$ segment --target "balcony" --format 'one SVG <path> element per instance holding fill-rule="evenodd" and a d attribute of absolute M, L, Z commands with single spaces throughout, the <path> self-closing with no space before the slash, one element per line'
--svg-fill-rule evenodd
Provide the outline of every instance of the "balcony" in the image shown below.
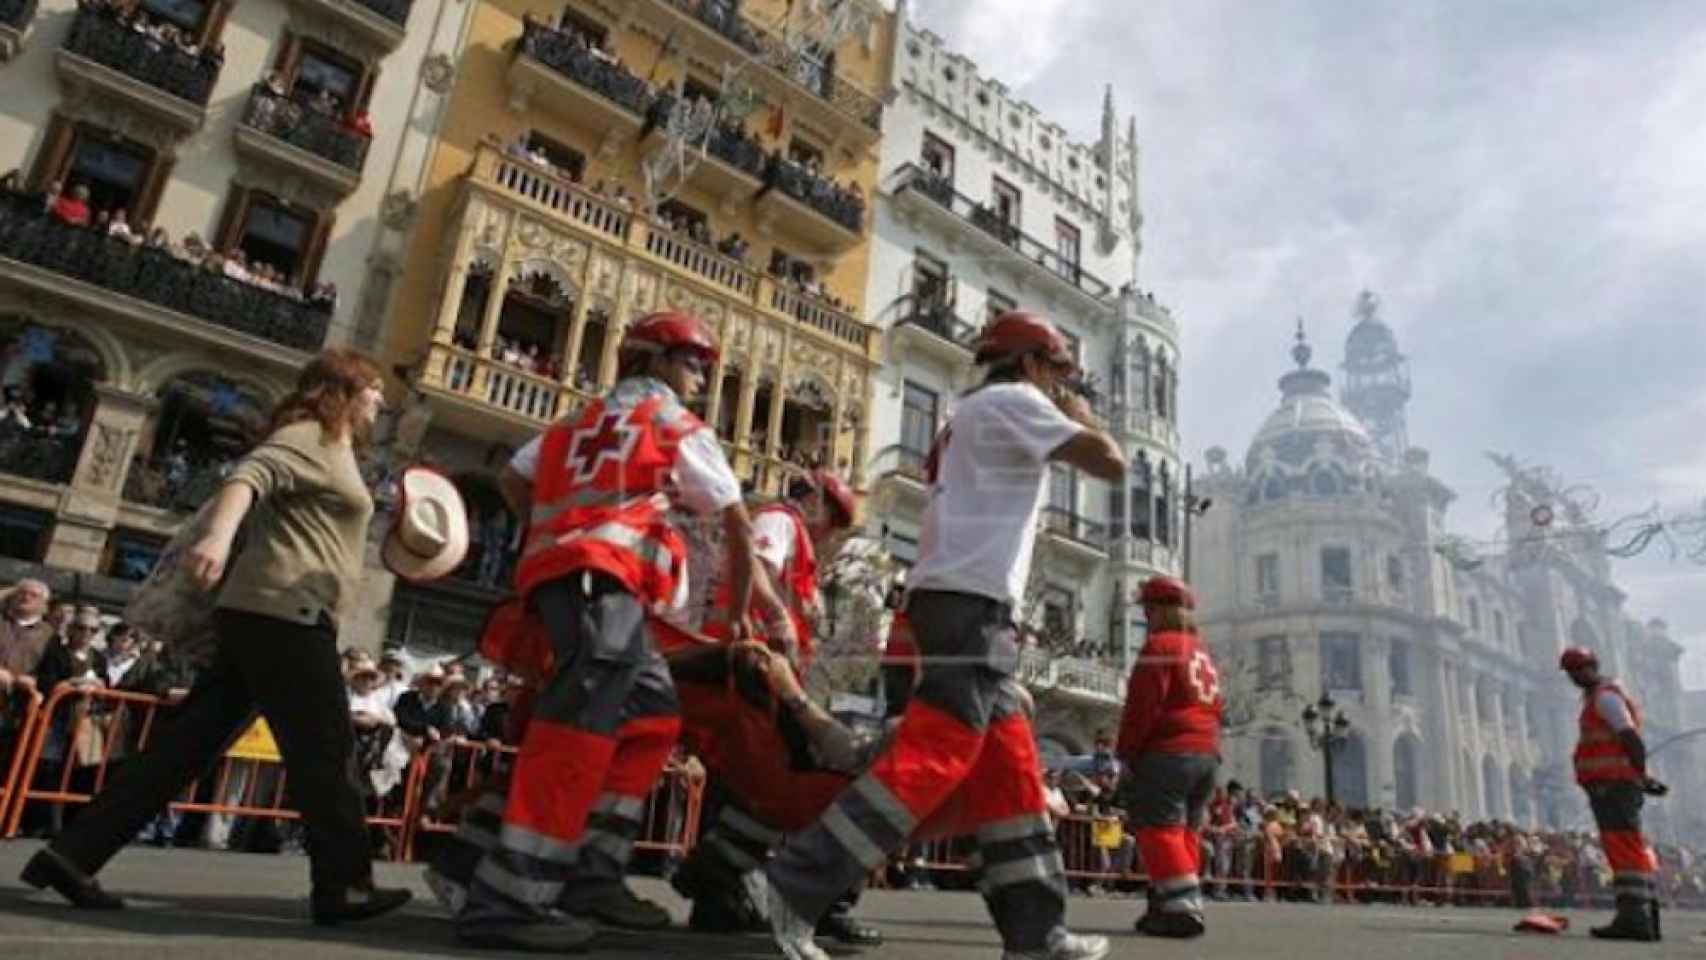
<path fill-rule="evenodd" d="M 762 187 L 767 163 L 767 152 L 757 140 L 741 129 L 721 126 L 710 131 L 704 143 L 704 157 L 692 168 L 689 183 L 722 201 L 725 211 L 731 211 L 757 194 Z M 661 93 L 654 100 L 647 121 L 643 146 L 648 152 L 666 148 L 664 129 L 677 102 L 673 94 Z"/>
<path fill-rule="evenodd" d="M 146 462 L 138 458 L 126 476 L 123 492 L 124 499 L 130 503 L 157 508 L 175 513 L 191 513 L 218 492 L 231 465 L 229 462 L 209 463 L 198 465 Z"/>
<path fill-rule="evenodd" d="M 448 401 L 438 406 L 447 424 L 476 436 L 492 436 L 492 426 L 488 414 L 494 409 L 502 413 L 510 425 L 504 439 L 525 439 L 568 411 L 588 396 L 567 384 L 502 363 L 461 348 L 433 343 L 415 384 L 432 398 Z"/>
<path fill-rule="evenodd" d="M 1349 606 L 1355 602 L 1355 592 L 1352 587 L 1339 585 L 1328 585 L 1323 588 L 1323 602 L 1330 606 Z"/>
<path fill-rule="evenodd" d="M 908 359 L 921 354 L 956 372 L 970 363 L 974 356 L 973 343 L 980 328 L 961 318 L 946 307 L 935 303 L 919 303 L 914 294 L 907 294 L 898 300 L 900 317 L 890 329 L 891 361 Z"/>
<path fill-rule="evenodd" d="M 812 125 L 867 146 L 876 143 L 881 127 L 883 104 L 877 97 L 819 65 L 799 61 L 790 54 L 783 39 L 742 16 L 730 0 L 643 0 L 635 6 L 659 18 L 668 36 L 678 28 L 722 48 L 723 58 L 755 59 L 758 63 L 743 79 L 787 99 L 789 111 L 801 114 Z M 774 64 L 788 64 L 784 70 Z"/>
<path fill-rule="evenodd" d="M 877 333 L 870 325 L 817 299 L 780 286 L 772 277 L 756 277 L 749 268 L 635 215 L 631 209 L 521 159 L 507 156 L 489 141 L 480 147 L 468 183 L 501 199 L 521 202 L 527 209 L 556 223 L 591 235 L 597 241 L 663 265 L 715 293 L 784 318 L 838 346 L 869 356 Z"/>
<path fill-rule="evenodd" d="M 315 19 L 335 24 L 381 53 L 390 53 L 400 46 L 405 36 L 406 28 L 413 0 L 292 0 L 302 11 Z"/>
<path fill-rule="evenodd" d="M 843 253 L 861 240 L 866 207 L 864 199 L 821 176 L 813 175 L 802 166 L 788 159 L 773 155 L 765 172 L 765 185 L 756 203 L 761 228 L 780 229 L 803 240 L 814 249 L 829 254 Z"/>
<path fill-rule="evenodd" d="M 1042 692 L 1051 692 L 1106 706 L 1117 706 L 1124 700 L 1125 678 L 1123 672 L 1111 666 L 1082 658 L 1057 657 L 1048 651 L 1035 647 L 1021 648 L 1018 678 L 1025 684 Z"/>
<path fill-rule="evenodd" d="M 531 102 L 567 121 L 604 135 L 606 146 L 612 148 L 621 135 L 634 136 L 641 130 L 654 98 L 647 83 L 621 65 L 595 57 L 577 35 L 530 20 L 525 23 L 508 71 L 513 110 L 522 111 Z"/>
<path fill-rule="evenodd" d="M 15 57 L 22 48 L 24 38 L 30 27 L 37 11 L 37 0 L 0 0 L 0 62 L 5 62 Z"/>
<path fill-rule="evenodd" d="M 261 85 L 252 89 L 243 120 L 236 130 L 236 146 L 239 152 L 304 177 L 342 197 L 346 197 L 357 189 L 371 139 L 348 128 L 337 117 L 324 114 L 298 100 L 274 95 Z"/>
<path fill-rule="evenodd" d="M 993 256 L 1003 257 L 1012 264 L 1024 264 L 1031 275 L 1047 283 L 1100 304 L 1105 303 L 1114 292 L 1110 285 L 1075 263 L 1063 259 L 1054 249 L 1004 221 L 991 208 L 956 192 L 950 183 L 924 169 L 909 163 L 900 168 L 890 177 L 888 189 L 897 202 L 922 215 L 935 218 L 957 237 L 968 236 Z M 976 229 L 964 230 L 967 225 Z"/>
<path fill-rule="evenodd" d="M 174 314 L 197 318 L 193 328 L 237 347 L 249 347 L 255 339 L 300 351 L 316 351 L 323 345 L 330 317 L 328 313 L 304 302 L 202 270 L 161 250 L 135 247 L 87 230 L 70 227 L 39 213 L 33 201 L 14 197 L 0 203 L 0 274 L 11 281 L 98 311 L 120 311 L 167 330 L 183 330 L 182 320 Z M 300 359 L 279 357 L 294 365 Z"/>
<path fill-rule="evenodd" d="M 106 14 L 92 9 L 79 10 L 56 61 L 62 83 L 74 88 L 87 87 L 145 112 L 183 136 L 204 125 L 208 101 L 222 62 L 190 54 L 136 32 Z"/>
<path fill-rule="evenodd" d="M 70 436 L 39 429 L 29 430 L 9 420 L 0 423 L 0 471 L 15 477 L 22 477 L 50 484 L 64 484 L 70 482 L 82 449 L 84 435 L 82 431 Z"/>
<path fill-rule="evenodd" d="M 892 514 L 914 518 L 920 517 L 928 500 L 928 486 L 925 470 L 927 453 L 902 445 L 892 445 L 879 450 L 870 460 L 865 472 L 873 493 L 873 510 L 885 516 Z"/>
<path fill-rule="evenodd" d="M 1106 559 L 1108 550 L 1107 527 L 1103 524 L 1094 522 L 1063 508 L 1048 505 L 1043 511 L 1043 529 L 1048 541 L 1064 556 L 1090 567 Z"/>

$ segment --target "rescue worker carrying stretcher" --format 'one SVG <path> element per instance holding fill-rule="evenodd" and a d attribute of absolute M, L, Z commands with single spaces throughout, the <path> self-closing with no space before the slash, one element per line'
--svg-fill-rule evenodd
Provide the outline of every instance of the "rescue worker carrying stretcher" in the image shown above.
<path fill-rule="evenodd" d="M 531 661 L 543 677 L 514 767 L 497 837 L 477 868 L 456 922 L 458 937 L 470 945 L 547 952 L 582 950 L 596 932 L 589 920 L 650 929 L 669 923 L 664 909 L 637 899 L 622 882 L 646 798 L 675 745 L 680 726 L 678 697 L 652 635 L 648 616 L 680 602 L 685 586 L 685 542 L 667 514 L 671 499 L 699 514 L 719 516 L 729 555 L 728 596 L 737 609 L 747 608 L 754 570 L 750 523 L 737 482 L 714 435 L 682 404 L 700 391 L 719 354 L 714 338 L 699 318 L 663 311 L 635 321 L 621 342 L 618 381 L 608 394 L 558 422 L 516 454 L 500 478 L 500 488 L 517 515 L 530 518 L 515 583 L 526 615 L 510 611 L 482 638 L 482 650 L 507 667 Z M 730 624 L 731 640 L 744 638 L 744 623 Z"/>

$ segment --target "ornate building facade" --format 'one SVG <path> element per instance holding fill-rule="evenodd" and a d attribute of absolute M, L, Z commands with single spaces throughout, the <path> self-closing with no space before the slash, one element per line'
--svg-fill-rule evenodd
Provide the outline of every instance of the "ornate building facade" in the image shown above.
<path fill-rule="evenodd" d="M 1323 754 L 1309 743 L 1298 717 L 1304 707 L 1327 693 L 1352 720 L 1348 740 L 1332 755 L 1337 799 L 1348 806 L 1419 807 L 1524 823 L 1583 824 L 1587 810 L 1568 768 L 1581 699 L 1555 667 L 1563 647 L 1577 643 L 1597 650 L 1607 672 L 1626 680 L 1647 711 L 1647 740 L 1656 746 L 1681 729 L 1678 647 L 1659 620 L 1634 620 L 1613 580 L 1603 529 L 1551 472 L 1495 457 L 1506 476 L 1504 529 L 1498 543 L 1482 549 L 1448 531 L 1446 513 L 1456 494 L 1430 471 L 1427 451 L 1403 445 L 1410 381 L 1405 359 L 1371 295 L 1362 296 L 1345 347 L 1346 386 L 1342 399 L 1332 395 L 1330 375 L 1313 367 L 1300 322 L 1291 370 L 1279 380 L 1280 404 L 1253 438 L 1241 463 L 1211 448 L 1200 491 L 1216 504 L 1194 527 L 1193 549 L 1205 631 L 1220 653 L 1233 707 L 1227 774 L 1268 792 L 1293 788 L 1319 794 L 1325 779 Z M 1680 750 L 1658 755 L 1654 767 L 1687 797 L 1699 797 L 1699 775 Z M 1671 803 L 1650 810 L 1660 837 L 1674 838 L 1685 820 Z"/>
<path fill-rule="evenodd" d="M 157 0 L 121 5 L 28 0 L 0 5 L 0 80 L 8 104 L 0 119 L 0 170 L 10 170 L 0 200 L 0 343 L 7 408 L 0 435 L 0 548 L 9 576 L 38 571 L 58 590 L 117 604 L 183 518 L 210 494 L 229 459 L 243 450 L 308 358 L 325 344 L 375 345 L 397 263 L 394 253 L 412 218 L 418 181 L 467 7 L 453 0 Z M 370 605 L 350 628 L 355 636 L 372 635 L 378 608 Z"/>
<path fill-rule="evenodd" d="M 1168 310 L 1137 288 L 1142 221 L 1135 120 L 1119 123 L 1110 89 L 1105 95 L 1099 140 L 1083 144 L 929 31 L 909 25 L 902 2 L 876 198 L 866 315 L 880 331 L 888 359 L 872 384 L 868 532 L 904 565 L 916 555 L 919 524 L 928 494 L 921 472 L 932 438 L 949 417 L 957 394 L 975 384 L 971 342 L 988 317 L 1017 307 L 1049 315 L 1070 336 L 1096 389 L 1095 405 L 1132 459 L 1131 483 L 1122 490 L 1059 467 L 1054 472 L 1024 615 L 1039 645 L 1027 652 L 1026 675 L 1039 699 L 1039 732 L 1050 752 L 1083 752 L 1096 729 L 1113 725 L 1130 660 L 1143 641 L 1140 609 L 1128 602 L 1146 575 L 1180 571 L 1183 541 L 1184 477 L 1177 451 L 1178 327 Z"/>
<path fill-rule="evenodd" d="M 458 479 L 475 515 L 476 545 L 468 564 L 447 582 L 427 587 L 399 584 L 389 606 L 387 639 L 428 647 L 467 649 L 493 595 L 507 583 L 515 528 L 490 481 L 510 450 L 613 381 L 625 326 L 654 309 L 690 309 L 716 326 L 724 350 L 699 413 L 716 429 L 738 473 L 757 493 L 775 492 L 788 470 L 823 464 L 855 478 L 864 466 L 871 383 L 883 349 L 878 331 L 863 319 L 869 244 L 867 198 L 873 193 L 884 108 L 877 94 L 893 53 L 893 15 L 868 0 L 847 3 L 487 0 L 474 4 L 405 261 L 410 282 L 397 301 L 386 344 L 405 369 L 412 395 L 399 432 L 399 450 L 428 458 Z"/>

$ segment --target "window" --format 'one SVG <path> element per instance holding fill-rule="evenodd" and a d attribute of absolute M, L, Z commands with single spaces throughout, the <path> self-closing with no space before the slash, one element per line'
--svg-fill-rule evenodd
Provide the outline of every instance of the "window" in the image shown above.
<path fill-rule="evenodd" d="M 1386 562 L 1386 573 L 1388 585 L 1393 591 L 1402 591 L 1404 587 L 1404 571 L 1401 559 L 1396 556 L 1389 556 Z"/>
<path fill-rule="evenodd" d="M 1324 596 L 1330 601 L 1348 601 L 1352 592 L 1351 558 L 1349 548 L 1327 547 L 1321 550 L 1321 573 Z"/>
<path fill-rule="evenodd" d="M 115 578 L 132 581 L 140 581 L 145 579 L 158 560 L 167 543 L 166 538 L 120 528 L 113 532 L 107 546 L 107 559 L 102 571 Z"/>
<path fill-rule="evenodd" d="M 368 65 L 329 46 L 290 34 L 285 43 L 276 69 L 294 97 L 300 101 L 311 101 L 324 92 L 335 100 L 338 112 L 344 113 L 365 108 L 370 93 L 375 71 Z"/>
<path fill-rule="evenodd" d="M 1078 475 L 1076 469 L 1057 463 L 1050 464 L 1048 506 L 1071 517 L 1077 514 L 1077 501 Z"/>
<path fill-rule="evenodd" d="M 682 94 L 685 101 L 691 102 L 697 99 L 703 99 L 713 104 L 717 103 L 721 95 L 719 89 L 711 83 L 706 82 L 695 76 L 690 75 L 684 80 Z"/>
<path fill-rule="evenodd" d="M 1470 631 L 1479 633 L 1481 627 L 1481 611 L 1478 599 L 1472 597 L 1467 600 L 1467 608 Z"/>
<path fill-rule="evenodd" d="M 305 286 L 315 280 L 333 220 L 330 213 L 292 206 L 262 191 L 238 187 L 228 202 L 226 226 L 221 232 L 218 247 L 222 252 L 234 248 L 241 250 L 249 264 L 264 263 L 281 271 L 293 286 Z"/>
<path fill-rule="evenodd" d="M 79 184 L 88 187 L 90 211 L 124 209 L 132 223 L 151 220 L 162 188 L 171 168 L 171 161 L 163 160 L 153 148 L 121 137 L 87 124 L 75 122 L 55 115 L 44 139 L 34 179 L 41 188 L 57 180 L 67 191 Z"/>
<path fill-rule="evenodd" d="M 709 227 L 708 217 L 701 211 L 676 199 L 670 199 L 658 205 L 658 214 L 661 219 L 672 226 L 679 226 L 690 232 L 708 231 Z"/>
<path fill-rule="evenodd" d="M 1279 557 L 1277 553 L 1269 553 L 1256 556 L 1256 592 L 1259 597 L 1268 598 L 1277 598 L 1279 591 Z"/>
<path fill-rule="evenodd" d="M 795 136 L 789 143 L 787 154 L 789 159 L 802 166 L 821 171 L 823 167 L 825 154 L 823 150 L 810 142 Z"/>
<path fill-rule="evenodd" d="M 951 310 L 954 301 L 953 286 L 946 263 L 923 251 L 915 251 L 913 278 L 913 295 L 921 313 L 933 313 L 940 310 Z"/>
<path fill-rule="evenodd" d="M 527 143 L 528 149 L 543 154 L 550 165 L 578 183 L 585 174 L 586 158 L 583 153 L 548 137 L 535 130 L 529 133 Z"/>
<path fill-rule="evenodd" d="M 209 24 L 214 5 L 203 0 L 141 0 L 139 6 L 141 10 L 157 21 L 171 24 L 199 41 L 203 34 L 203 28 Z"/>
<path fill-rule="evenodd" d="M 602 46 L 608 38 L 609 31 L 608 27 L 570 7 L 565 6 L 559 21 L 559 29 L 580 34 L 593 46 Z"/>
<path fill-rule="evenodd" d="M 1391 694 L 1395 696 L 1413 696 L 1413 691 L 1410 672 L 1409 646 L 1406 641 L 1394 638 L 1391 642 L 1389 654 L 1389 670 L 1391 685 Z"/>
<path fill-rule="evenodd" d="M 1041 617 L 1040 626 L 1046 638 L 1060 640 L 1071 638 L 1075 632 L 1074 613 L 1076 602 L 1073 591 L 1055 584 L 1048 584 L 1041 590 L 1039 598 Z"/>
<path fill-rule="evenodd" d="M 926 132 L 921 157 L 924 168 L 936 176 L 951 184 L 955 174 L 955 153 L 953 147 L 943 140 Z"/>
<path fill-rule="evenodd" d="M 1000 222 L 1016 232 L 1021 228 L 1021 193 L 1016 187 L 996 176 L 992 184 L 993 209 L 996 217 Z"/>
<path fill-rule="evenodd" d="M 1108 504 L 1109 528 L 1111 535 L 1117 537 L 1122 536 L 1125 525 L 1125 500 L 1126 492 L 1122 484 L 1115 484 L 1108 489 Z"/>
<path fill-rule="evenodd" d="M 1322 633 L 1321 638 L 1322 685 L 1324 690 L 1333 691 L 1346 690 L 1359 692 L 1363 688 L 1358 638 L 1357 634 L 1341 633 Z"/>
<path fill-rule="evenodd" d="M 1061 275 L 1076 282 L 1081 249 L 1080 232 L 1077 227 L 1062 219 L 1057 219 L 1055 225 L 1055 249 L 1058 259 L 1058 268 Z"/>
<path fill-rule="evenodd" d="M 51 513 L 0 503 L 0 556 L 34 562 L 41 560 L 45 551 L 54 519 Z"/>
<path fill-rule="evenodd" d="M 1172 517 L 1171 513 L 1173 500 L 1173 480 L 1168 463 L 1160 465 L 1158 481 L 1154 493 L 1154 542 L 1170 547 L 1174 545 Z"/>
<path fill-rule="evenodd" d="M 1152 536 L 1151 518 L 1152 514 L 1151 494 L 1152 470 L 1149 458 L 1146 451 L 1140 450 L 1130 468 L 1132 506 L 1130 522 L 1131 535 L 1136 539 L 1150 540 Z"/>
<path fill-rule="evenodd" d="M 1291 685 L 1291 669 L 1290 652 L 1285 635 L 1259 637 L 1256 644 L 1258 656 L 1256 685 L 1258 691 L 1289 690 Z"/>
<path fill-rule="evenodd" d="M 993 321 L 997 317 L 1003 313 L 1017 309 L 1017 302 L 1012 298 L 992 288 L 987 291 L 986 299 L 985 322 Z"/>
<path fill-rule="evenodd" d="M 939 398 L 937 393 L 912 381 L 906 381 L 903 390 L 904 395 L 901 430 L 901 444 L 904 450 L 923 456 L 928 454 L 936 432 Z"/>

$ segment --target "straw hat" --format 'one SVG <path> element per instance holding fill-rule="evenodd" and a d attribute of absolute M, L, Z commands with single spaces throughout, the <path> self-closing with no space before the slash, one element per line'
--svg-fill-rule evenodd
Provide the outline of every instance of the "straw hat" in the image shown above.
<path fill-rule="evenodd" d="M 445 576 L 462 563 L 470 541 L 467 513 L 460 494 L 450 479 L 430 468 L 415 466 L 405 470 L 399 483 L 400 501 L 395 519 L 383 545 L 382 556 L 385 566 L 394 573 L 412 582 L 430 581 Z"/>

